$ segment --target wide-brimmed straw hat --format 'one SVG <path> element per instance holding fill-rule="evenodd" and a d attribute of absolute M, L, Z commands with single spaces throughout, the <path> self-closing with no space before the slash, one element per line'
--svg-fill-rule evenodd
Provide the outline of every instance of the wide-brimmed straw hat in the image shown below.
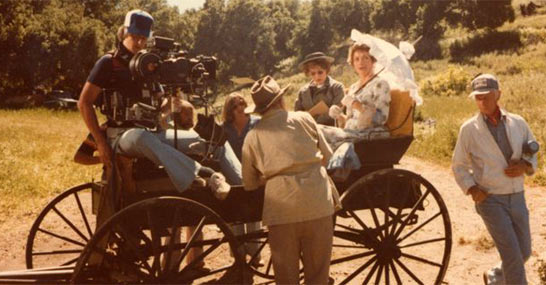
<path fill-rule="evenodd" d="M 272 77 L 268 75 L 257 81 L 254 84 L 251 88 L 251 93 L 253 104 L 245 108 L 245 113 L 261 113 L 266 110 L 278 99 L 283 95 L 290 85 L 288 85 L 282 89 L 279 85 Z"/>
<path fill-rule="evenodd" d="M 304 65 L 310 62 L 318 60 L 324 60 L 331 64 L 332 63 L 334 62 L 334 58 L 329 56 L 327 56 L 322 52 L 316 52 L 306 55 L 304 59 L 298 66 L 301 69 L 303 69 Z"/>

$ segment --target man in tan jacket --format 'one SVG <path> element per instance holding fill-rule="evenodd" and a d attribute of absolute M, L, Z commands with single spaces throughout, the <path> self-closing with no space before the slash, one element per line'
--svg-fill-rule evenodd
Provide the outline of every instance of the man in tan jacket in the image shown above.
<path fill-rule="evenodd" d="M 262 114 L 262 120 L 248 133 L 243 145 L 242 160 L 243 183 L 246 190 L 253 190 L 265 184 L 265 192 L 263 214 L 263 222 L 269 229 L 269 240 L 275 274 L 276 284 L 299 284 L 299 258 L 303 257 L 305 284 L 328 284 L 328 279 L 333 233 L 334 193 L 336 189 L 331 183 L 323 166 L 331 156 L 332 152 L 311 115 L 305 112 L 286 112 L 282 96 L 288 87 L 281 88 L 272 77 L 266 76 L 255 83 L 251 89 L 254 106 L 250 106 L 244 111 Z"/>

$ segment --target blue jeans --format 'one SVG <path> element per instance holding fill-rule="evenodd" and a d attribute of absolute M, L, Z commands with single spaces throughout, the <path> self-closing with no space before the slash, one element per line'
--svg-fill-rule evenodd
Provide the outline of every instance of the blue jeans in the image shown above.
<path fill-rule="evenodd" d="M 476 205 L 476 210 L 483 220 L 487 229 L 494 241 L 501 258 L 501 270 L 495 269 L 491 270 L 494 278 L 506 284 L 527 284 L 524 264 L 531 255 L 531 242 L 529 220 L 529 215 L 523 191 L 515 194 L 503 195 L 490 195 L 481 203 Z"/>
<path fill-rule="evenodd" d="M 116 151 L 122 154 L 134 157 L 143 157 L 148 159 L 158 165 L 163 165 L 167 173 L 177 190 L 181 192 L 187 189 L 195 178 L 201 166 L 201 165 L 182 152 L 190 152 L 189 145 L 202 139 L 192 130 L 189 131 L 183 130 L 177 130 L 178 150 L 174 149 L 174 131 L 172 130 L 153 132 L 138 128 L 126 129 L 128 130 L 112 129 L 107 130 L 108 136 L 111 142 L 119 136 L 118 148 Z M 230 184 L 241 184 L 241 165 L 230 146 L 228 144 L 218 148 L 214 154 L 215 158 L 219 160 L 221 170 Z"/>

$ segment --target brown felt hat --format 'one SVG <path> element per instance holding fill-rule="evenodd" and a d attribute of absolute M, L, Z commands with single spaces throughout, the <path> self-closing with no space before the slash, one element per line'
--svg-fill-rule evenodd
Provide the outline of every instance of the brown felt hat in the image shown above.
<path fill-rule="evenodd" d="M 255 82 L 251 89 L 251 93 L 253 104 L 245 108 L 245 113 L 261 113 L 266 110 L 278 99 L 282 96 L 290 85 L 288 85 L 282 89 L 279 85 L 272 77 L 268 75 Z"/>

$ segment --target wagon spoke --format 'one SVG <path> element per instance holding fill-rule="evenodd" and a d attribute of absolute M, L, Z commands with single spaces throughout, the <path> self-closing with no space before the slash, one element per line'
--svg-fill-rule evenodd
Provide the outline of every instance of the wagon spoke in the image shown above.
<path fill-rule="evenodd" d="M 212 245 L 206 250 L 186 265 L 179 273 L 179 274 L 183 276 L 186 272 L 195 266 L 200 262 L 209 254 L 217 248 L 223 243 L 226 241 L 226 237 L 222 237 L 224 238 L 218 240 L 215 244 Z M 188 249 L 189 248 L 189 244 L 193 242 L 191 238 L 194 238 L 198 232 L 197 230 L 196 230 L 190 239 L 189 243 L 188 244 L 184 250 Z M 183 255 L 179 263 L 180 264 L 182 259 L 185 257 Z M 208 273 L 206 274 L 210 275 L 212 271 Z M 214 273 L 218 273 L 217 269 Z M 205 217 L 201 220 L 204 221 Z M 232 266 L 227 267 L 228 268 Z"/>
<path fill-rule="evenodd" d="M 189 252 L 189 251 L 193 246 L 195 242 L 200 235 L 205 224 L 207 217 L 203 216 L 200 221 L 197 227 L 190 238 L 177 261 L 176 264 L 181 264 L 183 260 Z M 213 245 L 199 256 L 201 259 L 205 257 L 208 250 L 212 248 L 218 247 L 221 243 L 223 239 L 222 239 L 215 245 Z M 196 258 L 196 260 L 193 260 L 190 264 L 192 264 L 196 261 L 200 258 Z M 185 267 L 187 268 L 190 266 L 189 265 Z"/>
<path fill-rule="evenodd" d="M 337 244 L 333 244 L 332 247 L 342 248 L 346 248 L 361 249 L 366 249 L 366 247 L 364 246 L 359 246 L 347 245 Z"/>
<path fill-rule="evenodd" d="M 428 188 L 425 193 L 420 197 L 416 203 L 415 203 L 410 212 L 406 218 L 402 223 L 399 229 L 396 231 L 395 236 L 398 237 L 401 233 L 417 209 L 418 205 L 422 203 L 422 202 L 431 191 Z"/>
<path fill-rule="evenodd" d="M 375 284 L 379 284 L 379 282 L 380 282 L 384 267 L 386 266 L 382 265 L 379 265 L 376 276 L 375 280 Z M 375 263 L 377 264 L 380 262 Z M 388 284 L 387 282 L 386 284 Z"/>
<path fill-rule="evenodd" d="M 103 256 L 104 258 L 112 260 L 118 263 L 119 264 L 125 264 L 130 266 L 126 266 L 126 268 L 136 268 L 135 264 L 134 264 L 129 261 L 125 260 L 125 259 L 107 252 L 105 249 L 97 247 L 97 245 L 96 245 L 91 248 L 91 250 Z M 139 270 L 135 270 L 135 272 L 143 278 L 143 280 L 147 279 L 148 276 L 143 272 Z M 88 256 L 89 256 L 93 255 L 92 254 L 91 252 Z"/>
<path fill-rule="evenodd" d="M 377 269 L 379 265 L 379 262 L 376 260 L 370 271 L 366 277 L 362 284 L 369 284 L 369 282 L 372 276 L 373 276 Z"/>
<path fill-rule="evenodd" d="M 178 218 L 179 214 L 179 208 L 177 207 L 174 214 L 173 215 L 173 220 L 171 226 L 171 230 L 169 243 L 167 248 L 167 252 L 165 258 L 165 265 L 164 272 L 160 272 L 162 273 L 172 271 L 176 269 L 181 264 L 177 263 L 171 264 L 172 255 L 174 250 L 174 245 L 176 241 L 175 239 L 177 231 L 179 231 L 180 223 L 180 219 Z"/>
<path fill-rule="evenodd" d="M 389 268 L 389 264 L 385 264 L 387 265 L 384 265 L 385 280 L 385 284 L 390 284 L 390 279 Z"/>
<path fill-rule="evenodd" d="M 444 241 L 446 240 L 445 236 L 444 238 L 439 238 L 426 240 L 409 244 L 405 245 L 402 245 L 398 247 L 400 248 L 406 248 L 415 246 L 424 244 L 437 242 L 440 241 Z"/>
<path fill-rule="evenodd" d="M 74 196 L 76 200 L 80 213 L 84 222 L 89 235 L 90 238 L 93 234 L 86 215 L 83 209 L 82 204 L 79 198 L 79 196 L 77 192 L 74 192 Z"/>
<path fill-rule="evenodd" d="M 389 218 L 388 220 L 390 210 L 389 209 L 390 199 L 390 195 L 392 183 L 391 179 L 387 179 L 387 183 L 385 193 L 385 204 L 383 209 L 384 213 L 384 218 L 385 232 L 383 236 L 386 237 L 388 236 L 389 232 Z"/>
<path fill-rule="evenodd" d="M 371 203 L 368 195 L 365 194 L 364 196 L 364 200 L 365 200 L 369 207 L 370 212 L 371 212 L 374 223 L 377 229 L 381 228 L 380 227 L 379 220 L 377 216 L 377 214 L 374 207 Z M 380 230 L 378 234 L 380 238 L 380 240 L 383 240 L 384 236 L 383 238 L 382 230 Z"/>
<path fill-rule="evenodd" d="M 268 242 L 268 238 L 266 238 L 264 242 L 257 241 L 261 244 L 254 254 L 252 255 L 250 260 L 249 262 L 251 265 L 254 261 L 262 251 L 263 249 L 267 243 Z"/>
<path fill-rule="evenodd" d="M 393 261 L 391 259 L 390 263 L 389 263 L 392 270 L 394 276 L 397 282 L 397 284 L 402 284 L 402 282 L 399 275 L 397 270 Z"/>
<path fill-rule="evenodd" d="M 270 275 L 271 270 L 272 266 L 272 258 L 270 258 L 267 265 L 266 270 L 265 274 L 266 273 L 268 275 Z"/>
<path fill-rule="evenodd" d="M 79 249 L 74 249 L 72 250 L 57 250 L 45 252 L 33 252 L 32 254 L 37 256 L 41 255 L 45 255 L 62 254 L 72 254 L 79 253 L 83 250 Z"/>
<path fill-rule="evenodd" d="M 376 253 L 375 251 L 367 251 L 369 252 L 360 253 L 337 259 L 332 260 L 331 262 L 332 266 L 334 264 L 342 263 L 344 262 L 353 260 L 369 256 Z"/>
<path fill-rule="evenodd" d="M 79 258 L 79 256 L 78 256 L 60 265 L 63 266 L 69 265 L 71 264 L 75 264 Z"/>
<path fill-rule="evenodd" d="M 389 235 L 393 235 L 395 233 L 397 226 L 398 222 L 400 222 L 402 218 L 402 210 L 403 210 L 409 195 L 410 191 L 414 190 L 412 186 L 412 190 L 404 191 L 404 198 L 399 206 L 397 212 L 393 218 L 393 225 L 392 227 Z"/>
<path fill-rule="evenodd" d="M 161 251 L 160 253 L 161 242 L 161 238 L 158 231 L 150 209 L 147 210 L 147 215 L 148 225 L 151 231 L 152 249 L 154 256 L 151 275 L 155 277 L 160 271 L 160 259 Z"/>
<path fill-rule="evenodd" d="M 85 247 L 85 244 L 82 243 L 74 240 L 67 237 L 62 236 L 46 230 L 39 228 L 38 231 L 42 232 L 49 235 L 63 240 L 80 246 Z"/>
<path fill-rule="evenodd" d="M 423 227 L 439 216 L 441 215 L 441 211 L 431 217 L 421 224 L 413 229 L 412 231 L 407 234 L 403 237 L 397 240 L 398 243 L 404 240 Z"/>
<path fill-rule="evenodd" d="M 336 224 L 335 226 L 337 226 L 352 232 L 356 233 L 360 233 L 361 231 L 357 229 L 353 228 L 352 227 L 340 224 Z"/>
<path fill-rule="evenodd" d="M 397 259 L 394 259 L 397 264 L 409 275 L 411 276 L 413 280 L 420 284 L 424 285 L 424 283 L 411 271 L 402 263 Z"/>
<path fill-rule="evenodd" d="M 131 234 L 127 234 L 123 231 L 117 231 L 119 232 L 114 232 L 112 233 L 112 237 L 116 239 L 119 244 L 120 248 L 123 244 L 123 246 L 128 246 L 131 252 L 135 253 L 139 259 L 139 260 L 142 264 L 143 268 L 145 268 L 150 274 L 154 274 L 152 269 L 147 262 L 147 257 L 144 255 L 142 253 L 138 248 L 138 244 L 135 244 L 135 240 L 136 239 L 132 238 Z"/>
<path fill-rule="evenodd" d="M 375 261 L 376 261 L 376 257 L 374 257 L 371 259 L 356 270 L 350 275 L 341 282 L 340 285 L 347 284 L 355 277 L 359 274 L 370 265 Z"/>
<path fill-rule="evenodd" d="M 441 268 L 442 266 L 443 265 L 429 260 L 427 260 L 427 259 L 412 255 L 406 253 L 402 253 L 401 255 L 407 258 L 422 262 L 430 265 L 436 266 Z"/>
<path fill-rule="evenodd" d="M 347 211 L 351 217 L 356 220 L 358 224 L 362 227 L 364 231 L 363 232 L 375 241 L 378 242 L 378 241 L 377 237 L 371 234 L 372 230 L 368 227 L 366 225 L 354 212 L 355 211 Z"/>
<path fill-rule="evenodd" d="M 66 224 L 70 226 L 85 242 L 88 242 L 88 238 L 83 235 L 80 230 L 76 228 L 74 224 L 67 219 L 56 207 L 53 207 L 53 209 L 57 215 L 63 219 L 61 220 L 64 220 Z"/>

